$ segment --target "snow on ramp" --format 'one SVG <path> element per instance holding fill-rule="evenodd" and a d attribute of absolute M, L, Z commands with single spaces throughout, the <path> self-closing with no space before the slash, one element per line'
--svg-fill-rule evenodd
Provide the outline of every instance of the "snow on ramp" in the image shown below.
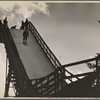
<path fill-rule="evenodd" d="M 30 80 L 31 79 L 35 79 L 43 77 L 49 74 L 55 70 L 52 64 L 47 57 L 38 43 L 31 32 L 29 30 L 29 37 L 27 42 L 28 44 L 28 46 L 24 46 L 23 43 L 23 37 L 22 33 L 23 35 L 23 30 L 17 29 L 10 29 L 10 31 L 16 46 L 19 54 L 20 58 L 21 59 L 27 74 Z"/>

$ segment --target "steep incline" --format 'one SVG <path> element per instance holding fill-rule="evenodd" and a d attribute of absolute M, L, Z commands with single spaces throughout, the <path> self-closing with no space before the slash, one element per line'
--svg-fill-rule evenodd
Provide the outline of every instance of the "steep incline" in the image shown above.
<path fill-rule="evenodd" d="M 23 38 L 22 33 L 23 35 L 23 30 L 15 29 L 10 29 L 11 33 L 11 34 L 13 38 L 19 54 L 20 55 L 20 59 L 21 59 L 27 74 L 29 78 L 29 79 L 33 79 L 40 78 L 49 74 L 55 70 L 53 66 L 43 51 L 39 45 L 34 37 L 31 32 L 29 32 L 28 45 L 29 46 L 24 46 L 22 42 L 23 42 Z"/>

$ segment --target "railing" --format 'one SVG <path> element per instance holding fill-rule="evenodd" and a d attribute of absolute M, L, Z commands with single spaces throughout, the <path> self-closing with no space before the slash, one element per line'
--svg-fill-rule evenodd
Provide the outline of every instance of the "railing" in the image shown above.
<path fill-rule="evenodd" d="M 29 80 L 27 74 L 26 75 L 25 70 L 21 61 L 16 47 L 12 37 L 9 29 L 4 27 L 3 25 L 2 29 L 1 29 L 4 40 L 4 42 L 6 50 L 9 60 L 9 69 L 13 71 L 14 71 L 14 73 L 16 78 L 15 82 L 16 80 L 15 85 L 16 83 L 15 87 L 17 90 L 21 88 L 19 87 L 23 88 L 20 86 L 20 82 L 22 85 L 23 83 L 22 79 L 24 79 L 24 81 L 28 80 L 27 81 Z M 8 86 L 6 86 L 5 95 L 5 97 L 8 96 L 9 89 L 9 85 L 11 80 L 10 79 L 11 75 L 10 74 L 8 78 L 7 76 L 7 81 L 6 79 L 7 83 Z"/>
<path fill-rule="evenodd" d="M 33 84 L 32 89 L 33 87 L 32 91 L 32 95 L 35 96 L 46 96 L 57 93 L 57 92 L 61 90 L 62 81 L 63 82 L 65 81 L 63 80 L 61 75 L 58 73 L 61 69 L 58 70 L 57 68 L 57 70 L 51 73 L 45 77 L 44 77 L 40 79 L 35 80 L 31 80 L 32 84 Z"/>
<path fill-rule="evenodd" d="M 3 29 L 3 33 L 5 40 L 4 38 L 5 42 L 5 45 L 9 58 L 13 60 L 13 62 L 16 62 L 14 63 L 15 65 L 17 61 L 18 66 L 19 66 L 21 67 L 16 67 L 16 64 L 15 66 L 20 74 L 21 75 L 27 79 L 28 79 L 28 77 L 26 73 L 25 74 L 25 70 L 19 55 L 16 47 L 14 41 L 12 37 L 9 29 L 7 28 L 8 29 Z M 23 72 L 24 72 L 24 73 L 23 74 Z"/>
<path fill-rule="evenodd" d="M 41 91 L 42 94 L 40 95 L 45 95 L 43 93 L 43 89 L 45 92 L 49 91 L 49 89 L 53 88 L 52 89 L 52 92 L 51 93 L 55 91 L 56 92 L 60 91 L 62 87 L 63 88 L 65 84 L 63 77 L 65 73 L 64 71 L 66 71 L 62 68 L 60 67 L 62 66 L 58 60 L 52 52 L 47 45 L 38 32 L 31 22 L 29 22 L 29 28 L 35 38 L 40 45 L 42 49 L 45 53 L 43 54 L 46 54 L 47 58 L 49 58 L 49 59 L 56 70 L 52 73 L 42 78 L 38 79 L 36 79 L 32 80 L 32 84 L 34 88 L 33 90 L 36 90 L 38 91 L 38 93 L 36 92 L 32 92 L 35 93 L 39 94 L 40 89 L 42 92 Z M 60 87 L 56 87 L 55 84 L 57 84 L 58 82 L 59 86 Z M 71 74 L 69 71 L 66 73 Z M 42 86 L 47 86 L 45 88 Z M 47 91 L 47 87 L 49 87 L 49 88 Z M 36 85 L 36 89 L 35 88 Z M 53 85 L 50 85 L 51 84 Z M 50 92 L 49 93 L 50 95 Z"/>
<path fill-rule="evenodd" d="M 87 72 L 87 70 L 84 74 L 84 71 L 82 74 L 78 74 L 74 75 L 73 74 L 70 76 L 66 76 L 65 74 L 65 79 L 67 79 L 69 78 L 70 80 L 69 84 L 70 83 L 74 82 L 76 76 L 77 77 L 79 81 L 81 78 L 81 76 L 85 76 L 84 77 L 90 74 L 92 75 L 94 72 L 94 75 L 95 79 L 97 74 L 95 74 L 99 71 L 97 70 L 98 66 L 97 62 L 99 62 L 100 57 L 98 60 L 98 57 L 93 58 L 89 59 L 88 59 L 76 62 L 64 65 L 62 67 L 66 68 L 65 69 L 65 73 L 67 73 L 67 70 L 66 69 L 69 67 L 75 67 L 73 69 L 78 66 L 85 67 L 87 67 L 87 64 L 85 63 L 91 63 L 89 62 L 96 64 L 96 68 L 94 69 L 96 69 L 95 73 L 92 69 L 91 72 Z M 92 76 L 93 80 L 94 80 L 94 79 Z M 80 71 L 81 71 L 81 70 L 80 69 Z M 67 80 L 67 81 L 68 81 L 69 80 Z M 76 81 L 77 81 L 77 80 L 76 79 Z"/>
<path fill-rule="evenodd" d="M 84 64 L 87 66 L 87 62 L 88 63 L 92 62 L 95 66 L 95 70 L 97 73 L 99 69 L 99 65 L 100 55 L 98 56 L 97 57 L 84 60 L 75 62 L 73 63 L 66 64 L 62 66 L 62 67 L 66 68 L 71 67 L 75 66 L 74 67 L 78 65 L 79 66 L 80 65 L 81 67 L 83 63 Z M 73 76 L 72 74 L 71 76 Z M 66 71 L 67 71 L 67 70 L 66 69 Z"/>
<path fill-rule="evenodd" d="M 29 28 L 32 33 L 35 37 L 38 42 L 44 51 L 46 55 L 47 55 L 49 59 L 52 63 L 55 68 L 61 67 L 61 64 L 60 63 L 53 53 L 49 48 L 47 45 L 38 32 L 31 22 L 29 22 Z"/>
<path fill-rule="evenodd" d="M 67 84 L 68 85 L 69 83 L 68 82 L 69 80 L 71 84 L 72 83 L 76 81 L 72 79 L 74 79 L 78 80 L 77 81 L 82 79 L 79 77 L 87 77 L 89 75 L 94 75 L 95 72 L 86 73 L 82 74 L 78 74 L 74 75 L 67 70 L 66 69 L 66 68 L 71 66 L 80 65 L 84 63 L 86 65 L 87 62 L 91 62 L 93 61 L 97 62 L 97 60 L 96 59 L 98 58 L 87 59 L 88 60 L 79 61 L 74 63 L 68 64 L 62 66 L 58 60 L 49 48 L 42 38 L 39 34 L 38 32 L 31 22 L 29 24 L 29 28 L 32 33 L 36 39 L 37 41 L 38 42 L 45 53 L 56 69 L 55 71 L 44 77 L 39 79 L 35 79 L 31 80 L 33 90 L 32 88 L 32 95 L 35 96 L 35 95 L 40 96 L 47 96 L 57 93 Z M 94 77 L 93 80 L 94 82 Z M 66 84 L 65 82 L 66 80 Z M 70 75 L 67 75 L 68 74 Z"/>
<path fill-rule="evenodd" d="M 30 80 L 32 84 L 32 87 L 29 87 L 32 89 L 30 89 L 31 91 L 30 92 L 31 96 L 48 96 L 52 95 L 51 96 L 57 93 L 61 90 L 67 85 L 70 85 L 71 83 L 75 82 L 75 80 L 72 80 L 75 79 L 77 76 L 78 80 L 76 80 L 77 82 L 78 81 L 84 78 L 89 77 L 89 79 L 87 80 L 85 85 L 89 87 L 87 88 L 92 88 L 92 86 L 97 78 L 98 76 L 97 71 L 95 72 L 88 72 L 80 74 L 73 75 L 72 73 L 72 75 L 68 75 L 68 76 L 63 73 L 63 74 L 58 73 L 61 72 L 63 66 L 58 68 L 55 70 L 55 71 L 44 77 L 43 78 Z M 72 66 L 79 64 L 78 65 L 85 63 L 83 64 L 86 64 L 88 62 L 93 62 L 91 61 L 96 62 L 99 60 L 97 56 L 96 58 L 86 60 L 73 63 L 74 64 L 68 64 Z M 67 71 L 65 66 L 64 65 L 65 72 Z M 63 81 L 66 80 L 66 83 Z M 70 84 L 69 84 L 69 80 L 70 82 Z M 69 67 L 71 66 L 66 66 Z M 83 78 L 80 78 L 81 77 Z"/>
<path fill-rule="evenodd" d="M 40 45 L 42 49 L 45 53 L 47 57 L 48 59 L 49 57 L 49 59 L 53 65 L 55 69 L 60 68 L 58 67 L 62 67 L 62 66 L 60 62 L 58 60 L 50 49 L 40 35 L 34 26 L 30 21 L 29 24 L 29 29 L 32 33 L 34 37 L 35 37 L 37 41 Z M 62 71 L 59 73 L 63 73 L 61 74 L 66 73 L 63 71 L 66 71 L 62 68 Z M 72 73 L 71 74 L 68 70 L 67 73 L 71 75 Z M 77 78 L 77 77 L 76 76 L 76 78 Z"/>

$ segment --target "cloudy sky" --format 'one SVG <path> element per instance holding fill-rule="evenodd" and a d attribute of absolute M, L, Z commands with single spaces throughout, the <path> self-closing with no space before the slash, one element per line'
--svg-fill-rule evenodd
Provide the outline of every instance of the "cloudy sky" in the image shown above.
<path fill-rule="evenodd" d="M 21 24 L 21 20 L 25 20 L 27 18 L 31 21 L 37 29 L 40 34 L 46 42 L 47 44 L 59 60 L 60 61 L 62 65 L 73 62 L 86 59 L 91 57 L 95 57 L 96 55 L 96 53 L 100 52 L 100 45 L 99 47 L 100 41 L 100 25 L 98 22 L 98 21 L 100 18 L 100 3 L 58 3 L 40 2 L 22 1 L 15 1 L 17 2 L 10 1 L 6 2 L 0 1 L 0 18 L 3 20 L 6 15 L 8 18 L 8 24 L 10 28 L 13 25 L 17 25 L 17 28 L 19 28 Z M 1 63 L 0 70 L 0 80 L 5 80 L 5 55 L 4 46 L 2 45 L 0 45 L 0 59 Z M 74 69 L 72 68 L 68 69 L 72 72 L 81 72 L 88 71 L 90 70 L 86 67 L 82 67 L 80 68 L 78 67 Z M 1 82 L 0 83 L 0 89 L 4 89 L 1 87 L 4 87 L 4 81 L 3 81 Z M 0 96 L 4 95 L 1 92 L 3 91 L 0 91 Z"/>

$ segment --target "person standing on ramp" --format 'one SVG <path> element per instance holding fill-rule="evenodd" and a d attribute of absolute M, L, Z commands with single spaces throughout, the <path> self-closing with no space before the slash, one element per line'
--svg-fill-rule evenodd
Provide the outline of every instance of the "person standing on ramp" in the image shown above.
<path fill-rule="evenodd" d="M 27 18 L 26 17 L 25 26 L 27 30 L 28 28 L 28 24 L 29 22 Z"/>
<path fill-rule="evenodd" d="M 7 17 L 5 17 L 5 19 L 3 21 L 4 27 L 7 28 L 8 28 L 8 24 Z"/>
<path fill-rule="evenodd" d="M 29 34 L 27 28 L 23 33 L 23 42 L 24 46 L 27 45 L 28 47 L 27 41 L 28 36 L 29 38 Z"/>

